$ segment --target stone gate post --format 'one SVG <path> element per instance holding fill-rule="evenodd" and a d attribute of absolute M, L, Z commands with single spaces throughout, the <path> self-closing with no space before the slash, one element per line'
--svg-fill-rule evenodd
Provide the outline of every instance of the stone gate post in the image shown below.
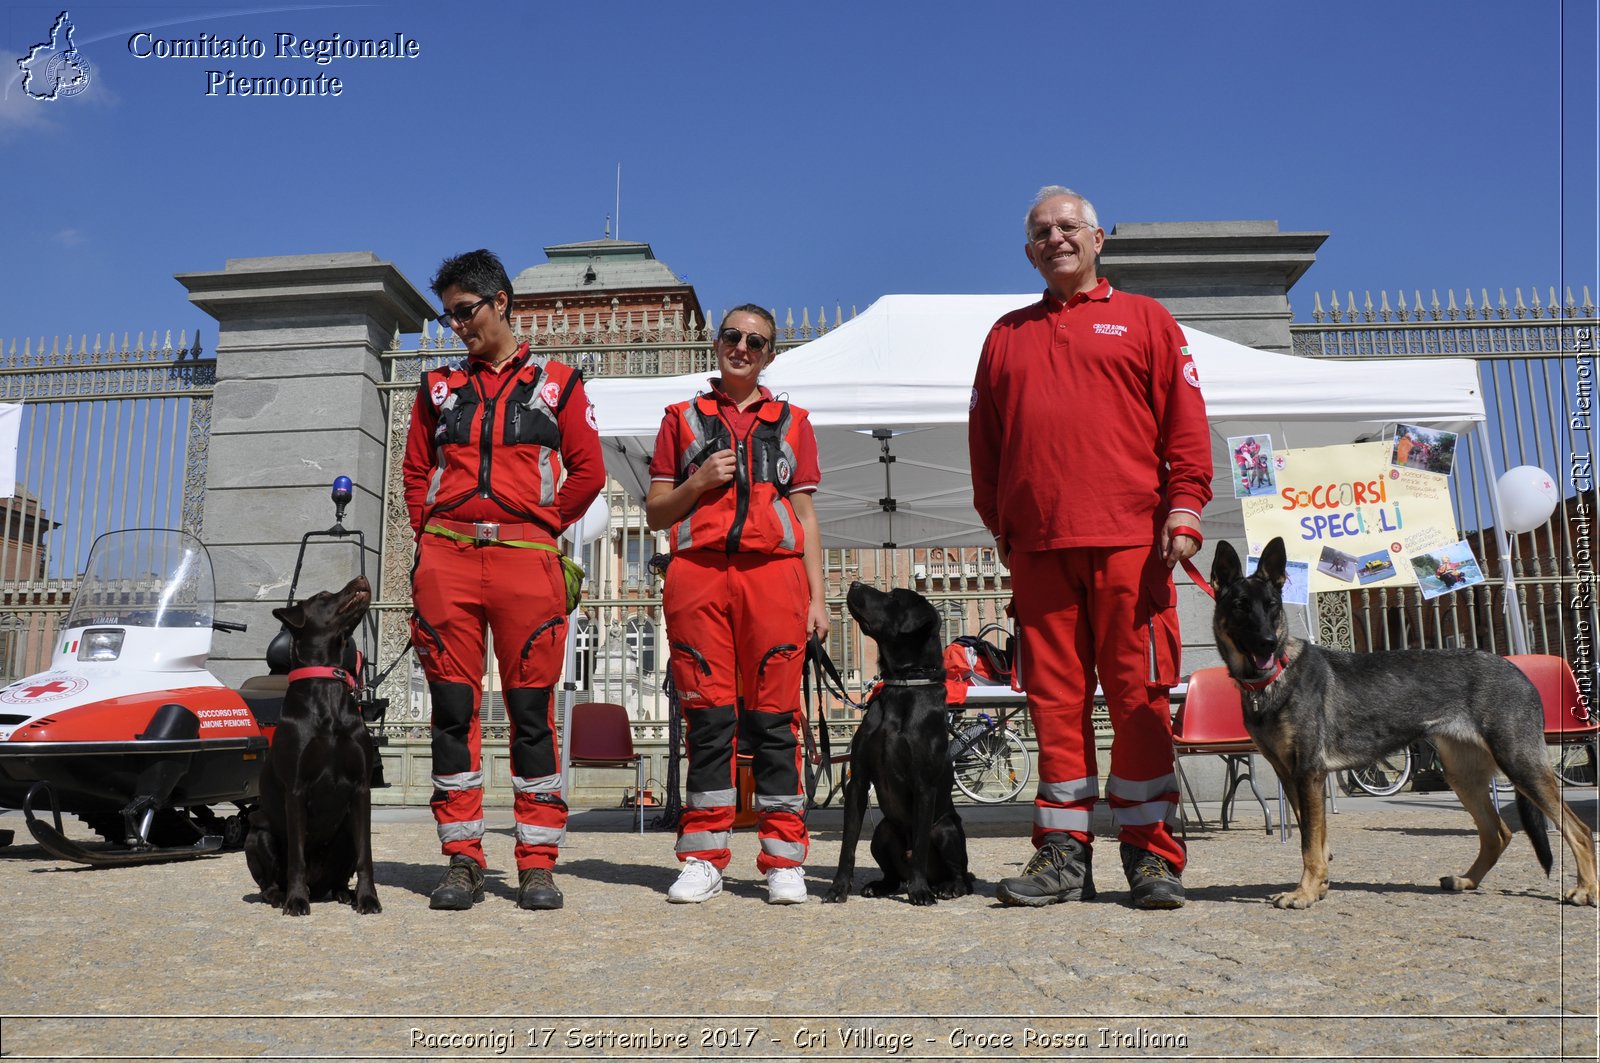
<path fill-rule="evenodd" d="M 330 487 L 335 476 L 348 475 L 356 486 L 343 526 L 365 533 L 365 571 L 377 588 L 387 419 L 380 357 L 397 333 L 417 333 L 433 307 L 393 265 L 368 252 L 230 259 L 221 271 L 177 274 L 192 302 L 218 320 L 217 375 L 206 477 L 203 535 L 216 567 L 220 617 L 249 624 L 248 634 L 218 636 L 211 669 L 225 683 L 237 683 L 261 670 L 267 642 L 279 627 L 269 612 L 286 601 L 301 536 L 334 526 Z M 344 585 L 357 571 L 359 553 L 353 545 L 313 543 L 307 553 L 296 596 Z"/>

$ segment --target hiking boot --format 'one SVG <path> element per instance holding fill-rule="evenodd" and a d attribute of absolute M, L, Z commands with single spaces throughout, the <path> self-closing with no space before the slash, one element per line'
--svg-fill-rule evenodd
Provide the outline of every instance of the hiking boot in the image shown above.
<path fill-rule="evenodd" d="M 554 910 L 563 908 L 564 897 L 560 889 L 554 884 L 551 870 L 543 868 L 529 868 L 521 871 L 519 875 L 519 885 L 517 893 L 517 904 L 519 908 L 531 910 Z"/>
<path fill-rule="evenodd" d="M 784 867 L 769 870 L 766 875 L 769 894 L 768 903 L 778 905 L 801 904 L 807 900 L 807 895 L 803 867 Z"/>
<path fill-rule="evenodd" d="M 483 872 L 477 863 L 469 857 L 455 854 L 452 858 L 445 874 L 430 896 L 430 908 L 437 910 L 467 910 L 484 899 Z"/>
<path fill-rule="evenodd" d="M 1019 877 L 1002 879 L 997 888 L 996 896 L 1004 904 L 1036 907 L 1069 900 L 1091 901 L 1097 896 L 1092 877 L 1092 851 L 1082 842 L 1066 834 L 1051 834 L 1035 852 Z"/>
<path fill-rule="evenodd" d="M 1185 895 L 1180 876 L 1169 861 L 1158 855 L 1127 843 L 1121 843 L 1121 857 L 1132 894 L 1131 900 L 1134 907 L 1142 909 L 1175 909 L 1184 906 Z"/>
<path fill-rule="evenodd" d="M 722 876 L 720 870 L 710 863 L 699 858 L 689 857 L 685 861 L 679 876 L 669 889 L 667 898 L 670 903 L 700 903 L 722 893 Z"/>

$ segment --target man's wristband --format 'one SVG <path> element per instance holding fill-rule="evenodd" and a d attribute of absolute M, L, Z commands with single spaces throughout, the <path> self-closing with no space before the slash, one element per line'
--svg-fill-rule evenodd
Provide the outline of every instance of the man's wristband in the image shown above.
<path fill-rule="evenodd" d="M 1185 525 L 1180 525 L 1170 530 L 1171 536 L 1184 535 L 1193 538 L 1197 544 L 1203 544 L 1204 540 L 1201 532 L 1197 529 L 1191 526 Z"/>

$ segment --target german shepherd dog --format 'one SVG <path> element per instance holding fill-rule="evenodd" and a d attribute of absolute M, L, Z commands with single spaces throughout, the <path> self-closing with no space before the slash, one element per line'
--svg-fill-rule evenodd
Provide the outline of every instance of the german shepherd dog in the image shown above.
<path fill-rule="evenodd" d="M 855 853 L 866 811 L 869 787 L 875 789 L 883 818 L 873 833 L 871 851 L 884 876 L 862 887 L 863 897 L 889 896 L 904 889 L 911 904 L 923 906 L 972 893 L 965 834 L 951 795 L 954 780 L 946 723 L 947 703 L 938 611 L 916 591 L 897 588 L 887 594 L 856 581 L 848 591 L 847 606 L 863 632 L 877 642 L 882 683 L 867 700 L 864 717 L 851 743 L 850 776 L 845 789 L 842 845 L 838 869 L 824 902 L 847 901 L 855 867 Z"/>
<path fill-rule="evenodd" d="M 1501 657 L 1478 650 L 1408 650 L 1356 654 L 1325 649 L 1288 636 L 1281 596 L 1287 558 L 1283 540 L 1277 537 L 1265 547 L 1256 573 L 1245 578 L 1238 556 L 1229 543 L 1219 541 L 1210 577 L 1217 592 L 1213 634 L 1230 675 L 1241 686 L 1245 728 L 1280 777 L 1301 829 L 1303 873 L 1297 888 L 1272 897 L 1277 908 L 1306 908 L 1327 895 L 1329 854 L 1323 796 L 1328 772 L 1362 767 L 1423 737 L 1436 746 L 1447 780 L 1478 827 L 1479 857 L 1463 875 L 1443 875 L 1440 887 L 1451 892 L 1476 888 L 1510 842 L 1513 834 L 1492 805 L 1490 786 L 1496 767 L 1511 781 L 1521 822 L 1547 875 L 1553 859 L 1545 828 L 1546 816 L 1555 821 L 1576 862 L 1578 882 L 1564 899 L 1579 906 L 1597 904 L 1596 856 L 1590 829 L 1564 802 L 1544 745 L 1542 703 L 1537 690 L 1521 671 Z"/>
<path fill-rule="evenodd" d="M 310 901 L 327 895 L 365 915 L 381 911 L 373 880 L 370 784 L 376 751 L 355 699 L 356 680 L 343 668 L 349 639 L 371 604 L 371 587 L 360 575 L 338 592 L 324 591 L 294 605 L 272 611 L 292 635 L 291 670 L 281 718 L 267 754 L 259 806 L 253 814 L 246 849 L 247 865 L 265 900 L 288 915 L 308 915 Z M 356 875 L 355 892 L 348 887 L 352 872 Z"/>

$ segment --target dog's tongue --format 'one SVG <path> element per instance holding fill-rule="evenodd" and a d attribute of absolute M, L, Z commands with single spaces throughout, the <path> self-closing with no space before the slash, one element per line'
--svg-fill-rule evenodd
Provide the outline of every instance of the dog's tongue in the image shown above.
<path fill-rule="evenodd" d="M 1270 653 L 1252 656 L 1252 661 L 1258 671 L 1263 673 L 1272 669 L 1274 662 L 1274 654 Z"/>

